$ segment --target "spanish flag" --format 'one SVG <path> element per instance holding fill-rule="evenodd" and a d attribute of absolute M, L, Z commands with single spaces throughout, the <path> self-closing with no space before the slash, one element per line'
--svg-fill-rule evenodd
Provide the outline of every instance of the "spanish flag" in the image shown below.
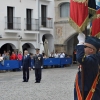
<path fill-rule="evenodd" d="M 69 20 L 70 24 L 77 32 L 81 32 L 85 30 L 86 27 L 88 22 L 88 16 L 89 18 L 88 14 L 89 16 L 88 7 L 88 1 L 86 0 L 70 0 L 70 16 Z"/>

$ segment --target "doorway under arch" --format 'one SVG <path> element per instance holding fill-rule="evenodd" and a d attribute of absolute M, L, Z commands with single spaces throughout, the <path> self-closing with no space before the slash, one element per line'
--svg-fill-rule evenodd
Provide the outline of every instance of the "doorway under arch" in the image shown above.
<path fill-rule="evenodd" d="M 47 39 L 48 43 L 49 54 L 50 53 L 54 51 L 54 39 L 52 34 L 44 34 L 42 37 L 43 46 L 44 44 L 45 39 Z"/>
<path fill-rule="evenodd" d="M 13 52 L 12 51 L 16 50 L 16 46 L 14 44 L 10 43 L 5 43 L 7 44 L 3 44 L 0 49 L 0 52 L 2 55 L 4 51 L 8 52 L 7 51 Z"/>
<path fill-rule="evenodd" d="M 28 50 L 29 53 L 35 53 L 35 48 L 33 44 L 29 43 L 26 43 L 22 45 L 23 51 L 24 52 L 26 50 Z"/>
<path fill-rule="evenodd" d="M 78 34 L 76 33 L 72 35 L 66 40 L 65 40 L 64 44 L 66 45 L 65 48 L 67 54 L 69 55 L 73 55 L 73 52 L 75 48 L 76 50 L 76 46 L 78 42 L 77 37 Z"/>

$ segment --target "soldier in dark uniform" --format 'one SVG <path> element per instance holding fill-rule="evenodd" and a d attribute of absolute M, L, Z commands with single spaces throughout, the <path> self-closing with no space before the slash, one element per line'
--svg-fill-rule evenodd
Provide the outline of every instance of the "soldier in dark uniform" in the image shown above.
<path fill-rule="evenodd" d="M 33 68 L 35 69 L 35 76 L 36 82 L 34 83 L 40 83 L 41 79 L 42 70 L 43 66 L 43 58 L 42 54 L 39 53 L 40 49 L 36 48 L 36 53 L 34 57 L 34 64 Z"/>
<path fill-rule="evenodd" d="M 76 53 L 77 60 L 80 64 L 80 66 L 78 68 L 78 72 L 76 76 L 75 84 L 74 93 L 74 100 L 83 100 L 82 97 L 82 83 L 85 83 L 84 84 L 84 100 L 100 100 L 100 81 L 99 66 L 99 61 L 97 55 L 98 48 L 100 48 L 100 46 L 96 38 L 90 37 L 85 38 L 85 35 L 83 33 L 79 33 L 78 38 L 79 44 L 78 42 L 77 49 L 77 55 Z M 81 81 L 82 79 L 82 70 L 81 72 L 82 67 L 84 68 L 84 72 L 83 77 L 84 75 L 84 80 L 83 82 Z"/>
<path fill-rule="evenodd" d="M 23 82 L 28 82 L 29 78 L 29 72 L 31 65 L 31 59 L 29 55 L 28 56 L 28 51 L 26 49 L 24 52 L 24 56 L 22 58 L 22 62 L 23 74 Z"/>

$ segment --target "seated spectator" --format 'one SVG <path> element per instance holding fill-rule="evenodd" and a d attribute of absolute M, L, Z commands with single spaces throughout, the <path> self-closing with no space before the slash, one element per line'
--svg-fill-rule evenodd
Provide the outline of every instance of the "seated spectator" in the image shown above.
<path fill-rule="evenodd" d="M 56 51 L 54 55 L 54 58 L 59 58 L 59 55 L 57 51 Z"/>
<path fill-rule="evenodd" d="M 11 51 L 10 50 L 6 51 L 9 52 L 9 56 L 11 56 Z"/>
<path fill-rule="evenodd" d="M 46 54 L 44 52 L 43 58 L 47 58 Z"/>
<path fill-rule="evenodd" d="M 7 52 L 4 58 L 4 60 L 9 60 L 10 58 L 9 52 Z"/>
<path fill-rule="evenodd" d="M 0 61 L 1 65 L 4 65 L 4 60 L 1 54 L 0 55 Z"/>
<path fill-rule="evenodd" d="M 17 60 L 17 56 L 16 55 L 13 51 L 10 57 L 10 60 Z"/>
<path fill-rule="evenodd" d="M 22 58 L 23 56 L 21 51 L 20 50 L 17 56 L 18 60 L 22 60 Z"/>
<path fill-rule="evenodd" d="M 59 58 L 59 54 L 57 50 L 54 55 L 54 58 Z M 60 66 L 56 65 L 55 64 L 55 68 L 58 68 Z"/>
<path fill-rule="evenodd" d="M 65 53 L 63 52 L 61 52 L 59 56 L 61 58 L 65 58 Z"/>
<path fill-rule="evenodd" d="M 2 55 L 3 59 L 6 55 L 6 51 L 4 51 L 4 53 Z"/>
<path fill-rule="evenodd" d="M 54 54 L 55 53 L 51 52 L 49 57 L 52 58 L 54 58 Z"/>

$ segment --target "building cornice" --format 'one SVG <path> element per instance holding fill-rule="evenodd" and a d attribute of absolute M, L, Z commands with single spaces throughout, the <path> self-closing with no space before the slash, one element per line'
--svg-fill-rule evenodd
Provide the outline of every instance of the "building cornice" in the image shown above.
<path fill-rule="evenodd" d="M 59 22 L 54 22 L 54 24 L 65 24 L 70 22 L 68 21 L 57 21 Z"/>
<path fill-rule="evenodd" d="M 18 38 L 0 38 L 0 40 L 15 40 L 19 41 L 20 39 Z M 36 41 L 36 39 L 29 39 L 26 38 L 20 40 L 22 41 Z"/>

